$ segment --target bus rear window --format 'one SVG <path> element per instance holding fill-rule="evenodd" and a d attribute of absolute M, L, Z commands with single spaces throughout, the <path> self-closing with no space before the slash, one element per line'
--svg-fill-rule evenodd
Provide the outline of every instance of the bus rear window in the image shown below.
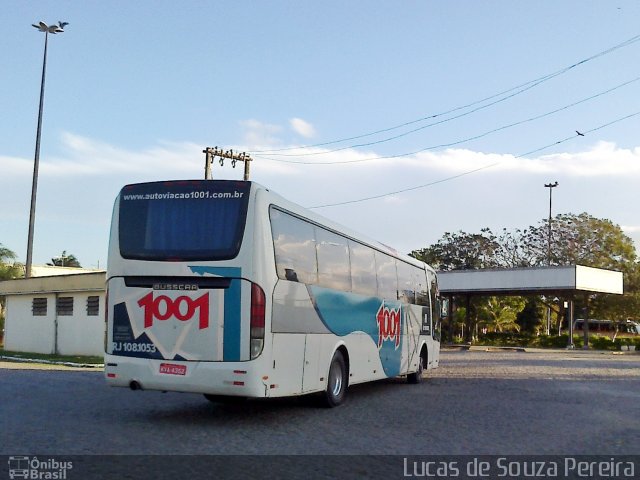
<path fill-rule="evenodd" d="M 250 186 L 250 182 L 220 181 L 178 181 L 140 184 L 125 186 L 120 195 L 119 220 L 119 244 L 121 256 L 128 259 L 167 261 L 223 260 L 234 258 L 240 249 L 246 217 Z"/>

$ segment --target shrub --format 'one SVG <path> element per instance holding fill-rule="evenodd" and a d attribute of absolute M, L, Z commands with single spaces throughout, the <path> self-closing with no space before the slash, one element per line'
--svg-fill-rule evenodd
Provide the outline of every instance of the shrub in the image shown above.
<path fill-rule="evenodd" d="M 538 346 L 542 348 L 566 348 L 568 344 L 569 338 L 568 334 L 563 334 L 559 336 L 555 335 L 541 335 L 534 340 L 534 344 L 531 346 Z M 577 335 L 573 335 L 573 343 L 575 348 L 581 348 L 583 344 L 582 336 Z"/>
<path fill-rule="evenodd" d="M 483 345 L 494 346 L 526 346 L 530 343 L 532 338 L 530 334 L 526 333 L 512 332 L 489 332 L 479 337 L 478 342 Z"/>
<path fill-rule="evenodd" d="M 615 341 L 611 340 L 608 336 L 593 336 L 589 338 L 590 346 L 595 349 L 600 350 L 620 350 L 621 341 L 618 339 Z"/>

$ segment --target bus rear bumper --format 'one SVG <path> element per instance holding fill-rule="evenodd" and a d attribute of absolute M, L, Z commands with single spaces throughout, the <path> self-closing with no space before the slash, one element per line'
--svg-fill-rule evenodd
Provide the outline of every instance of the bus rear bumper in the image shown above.
<path fill-rule="evenodd" d="M 213 362 L 160 360 L 129 357 L 120 357 L 106 354 L 105 359 L 105 377 L 108 385 L 118 387 L 128 387 L 134 390 L 155 390 L 199 393 L 216 395 L 261 398 L 268 397 L 270 388 L 268 375 L 264 374 L 259 361 L 243 362 Z"/>

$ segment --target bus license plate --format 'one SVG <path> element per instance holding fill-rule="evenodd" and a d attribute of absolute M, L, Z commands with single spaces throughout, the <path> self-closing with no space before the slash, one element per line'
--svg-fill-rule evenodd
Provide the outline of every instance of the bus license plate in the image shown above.
<path fill-rule="evenodd" d="M 180 375 L 185 375 L 188 368 L 184 365 L 173 364 L 167 363 L 160 363 L 159 373 L 163 374 Z"/>

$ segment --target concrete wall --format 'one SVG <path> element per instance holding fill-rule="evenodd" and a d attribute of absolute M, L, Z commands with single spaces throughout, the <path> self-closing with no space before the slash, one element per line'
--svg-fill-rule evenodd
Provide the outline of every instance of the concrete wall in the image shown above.
<path fill-rule="evenodd" d="M 96 272 L 74 275 L 11 280 L 0 282 L 0 295 L 4 295 L 6 300 L 4 349 L 13 351 L 68 355 L 100 355 L 104 354 L 105 312 L 105 272 Z M 73 310 L 71 315 L 56 314 L 57 297 L 73 297 Z M 46 315 L 33 315 L 33 302 L 34 298 L 45 298 L 47 302 Z M 97 296 L 99 300 L 97 315 L 87 315 L 87 299 L 92 296 Z"/>
<path fill-rule="evenodd" d="M 6 311 L 4 345 L 5 350 L 26 352 L 45 353 L 54 353 L 55 321 L 55 294 L 34 295 L 40 298 L 47 298 L 47 316 L 32 316 L 32 295 L 24 295 L 6 296 Z"/>
<path fill-rule="evenodd" d="M 105 298 L 104 292 L 79 292 L 71 293 L 12 295 L 7 296 L 7 311 L 6 316 L 4 346 L 5 350 L 25 352 L 46 353 L 55 353 L 63 355 L 102 355 L 104 351 L 104 333 L 105 325 L 104 320 Z M 72 297 L 74 300 L 73 315 L 56 315 L 56 296 Z M 33 298 L 47 298 L 47 314 L 43 316 L 34 316 L 32 312 Z M 99 296 L 99 309 L 97 317 L 87 315 L 87 300 L 89 296 Z"/>

